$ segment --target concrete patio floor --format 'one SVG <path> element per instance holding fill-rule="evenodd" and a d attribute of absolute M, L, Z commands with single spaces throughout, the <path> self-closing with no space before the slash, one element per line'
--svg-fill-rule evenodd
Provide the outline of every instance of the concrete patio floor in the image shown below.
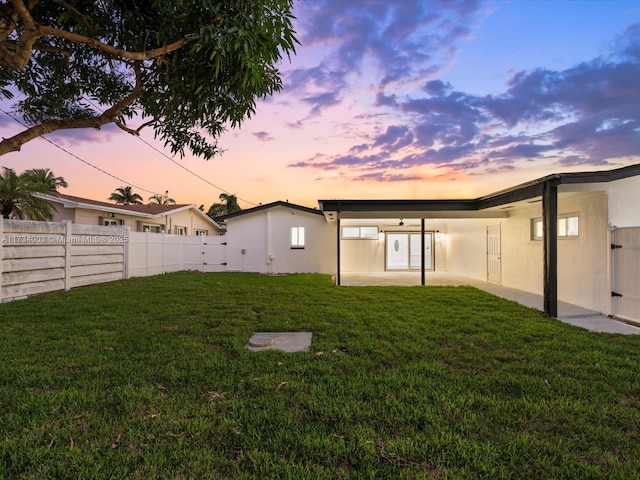
<path fill-rule="evenodd" d="M 542 295 L 527 292 L 467 277 L 454 275 L 447 272 L 426 272 L 425 281 L 427 286 L 454 286 L 469 285 L 503 298 L 511 300 L 528 307 L 543 310 L 543 299 Z M 640 334 L 640 327 L 635 326 L 603 315 L 598 312 L 567 303 L 559 301 L 557 320 L 596 332 L 627 334 Z M 382 272 L 380 273 L 341 273 L 341 285 L 346 286 L 419 286 L 421 282 L 421 272 Z"/>

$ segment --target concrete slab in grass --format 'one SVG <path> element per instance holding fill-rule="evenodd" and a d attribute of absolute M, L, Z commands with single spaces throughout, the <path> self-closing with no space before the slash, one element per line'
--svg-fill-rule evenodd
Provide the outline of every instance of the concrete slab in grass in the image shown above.
<path fill-rule="evenodd" d="M 312 332 L 255 332 L 245 347 L 254 351 L 260 351 L 270 349 L 276 349 L 286 352 L 309 351 L 312 339 Z"/>

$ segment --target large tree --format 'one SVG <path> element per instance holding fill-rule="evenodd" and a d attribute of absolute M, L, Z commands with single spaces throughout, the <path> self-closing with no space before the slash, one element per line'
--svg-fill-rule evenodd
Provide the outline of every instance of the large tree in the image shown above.
<path fill-rule="evenodd" d="M 12 108 L 33 126 L 0 142 L 0 154 L 19 150 L 24 143 L 43 134 L 63 129 L 80 128 L 98 128 L 111 122 L 130 133 L 137 134 L 145 127 L 150 127 L 172 152 L 182 155 L 188 150 L 207 159 L 219 152 L 215 141 L 227 126 L 235 127 L 254 113 L 256 100 L 281 89 L 282 84 L 277 65 L 284 55 L 291 56 L 297 42 L 292 25 L 292 0 L 102 0 L 0 0 L 0 99 L 17 98 Z"/>
<path fill-rule="evenodd" d="M 113 201 L 118 204 L 122 204 L 126 205 L 133 204 L 142 204 L 143 199 L 138 193 L 134 193 L 131 186 L 126 186 L 122 187 L 118 187 L 110 196 L 107 200 Z"/>
<path fill-rule="evenodd" d="M 56 177 L 50 169 L 46 168 L 37 168 L 35 169 L 29 169 L 24 171 L 21 176 L 29 183 L 44 186 L 51 193 L 56 193 L 59 187 L 66 188 L 68 185 L 63 177 Z"/>
<path fill-rule="evenodd" d="M 42 220 L 51 220 L 53 216 L 53 205 L 46 200 L 33 195 L 34 193 L 49 194 L 56 193 L 58 187 L 67 187 L 67 182 L 61 177 L 57 177 L 48 169 L 36 169 L 28 170 L 19 175 L 12 169 L 4 167 L 0 177 L 0 213 L 4 218 Z"/>
<path fill-rule="evenodd" d="M 214 218 L 219 216 L 226 215 L 242 210 L 238 203 L 237 196 L 232 194 L 222 193 L 218 196 L 222 203 L 216 203 L 212 204 L 207 214 L 209 217 Z"/>

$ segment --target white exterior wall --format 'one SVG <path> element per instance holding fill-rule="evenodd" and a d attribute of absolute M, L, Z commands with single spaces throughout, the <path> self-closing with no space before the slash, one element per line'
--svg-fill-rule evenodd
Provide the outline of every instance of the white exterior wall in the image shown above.
<path fill-rule="evenodd" d="M 486 231 L 488 225 L 501 223 L 501 285 L 539 294 L 543 294 L 543 241 L 531 239 L 531 219 L 542 217 L 541 203 L 529 209 L 512 212 L 507 219 L 470 219 L 449 221 L 446 239 L 449 246 L 448 267 L 449 272 L 482 280 L 487 280 L 487 254 Z M 558 238 L 558 299 L 563 301 L 605 313 L 610 312 L 610 239 L 607 216 L 607 197 L 602 191 L 560 196 L 558 203 L 558 215 L 577 214 L 579 218 L 579 238 Z"/>
<path fill-rule="evenodd" d="M 500 223 L 500 219 L 462 219 L 449 221 L 446 236 L 444 236 L 447 246 L 448 255 L 447 259 L 448 271 L 457 275 L 467 276 L 481 280 L 487 280 L 487 254 L 486 225 Z M 504 241 L 501 249 L 504 253 Z M 504 239 L 504 231 L 502 235 Z"/>
<path fill-rule="evenodd" d="M 609 313 L 611 305 L 610 254 L 610 236 L 608 224 L 608 198 L 602 191 L 593 194 L 584 196 L 576 196 L 572 199 L 560 199 L 558 210 L 559 215 L 566 213 L 577 213 L 579 217 L 579 235 L 577 239 L 558 239 L 558 296 L 560 300 L 605 313 Z"/>
<path fill-rule="evenodd" d="M 385 251 L 386 247 L 385 240 L 357 239 L 343 239 L 341 243 L 341 272 L 348 273 L 372 273 L 385 271 Z M 434 238 L 435 271 L 447 271 L 447 246 L 446 239 L 447 223 L 435 223 L 426 221 L 425 226 L 425 232 L 432 232 L 440 231 L 442 239 Z M 388 231 L 390 233 L 405 232 L 420 233 L 419 227 L 396 227 L 390 228 L 388 224 L 375 222 L 367 223 L 362 222 L 350 224 L 348 220 L 341 221 L 341 227 L 353 225 L 364 226 L 378 226 L 380 232 Z"/>
<path fill-rule="evenodd" d="M 558 300 L 602 312 L 610 311 L 609 232 L 607 217 L 607 196 L 602 192 L 560 195 L 558 202 L 558 215 L 576 214 L 579 218 L 579 234 L 577 238 L 558 238 Z M 503 223 L 502 244 L 502 285 L 540 294 L 543 294 L 543 241 L 531 239 L 531 219 L 542 217 L 541 206 L 514 213 Z"/>
<path fill-rule="evenodd" d="M 335 274 L 337 266 L 336 233 L 336 224 L 325 220 L 324 216 L 282 206 L 275 207 L 228 219 L 226 237 L 228 245 L 226 254 L 228 271 L 245 271 L 263 273 L 318 273 Z M 305 249 L 291 249 L 291 227 L 305 227 Z"/>
<path fill-rule="evenodd" d="M 625 227 L 635 227 L 640 226 L 640 176 L 629 178 L 608 183 L 606 189 L 609 199 L 609 221 L 610 225 L 620 228 Z"/>

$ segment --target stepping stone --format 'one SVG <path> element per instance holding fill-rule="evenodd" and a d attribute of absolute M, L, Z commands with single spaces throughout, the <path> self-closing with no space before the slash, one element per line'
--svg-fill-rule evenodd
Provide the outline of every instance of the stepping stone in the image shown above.
<path fill-rule="evenodd" d="M 248 342 L 245 346 L 249 349 L 254 351 L 258 351 L 270 349 L 276 349 L 286 352 L 309 351 L 312 339 L 312 332 L 255 332 Z"/>

